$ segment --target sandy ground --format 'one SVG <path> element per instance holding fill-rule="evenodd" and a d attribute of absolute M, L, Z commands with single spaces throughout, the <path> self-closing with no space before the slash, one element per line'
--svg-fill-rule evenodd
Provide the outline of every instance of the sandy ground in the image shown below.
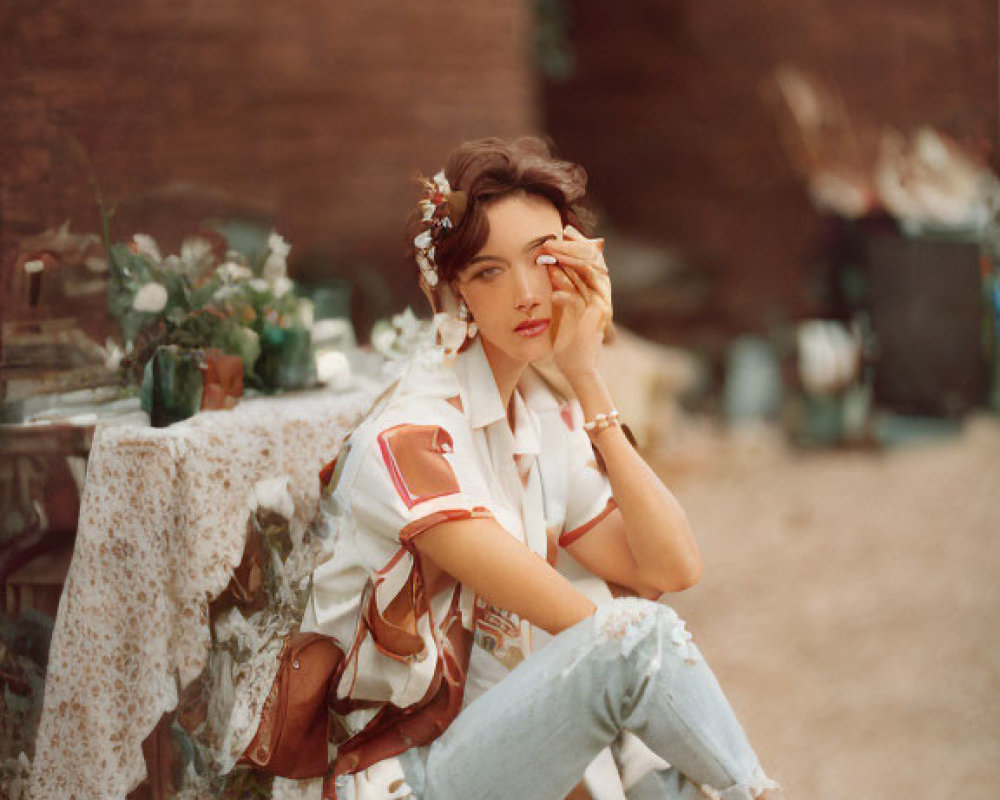
<path fill-rule="evenodd" d="M 1000 420 L 985 415 L 970 418 L 960 436 L 877 453 L 853 451 L 800 452 L 784 446 L 778 436 L 722 437 L 703 429 L 663 444 L 649 457 L 685 505 L 701 545 L 706 564 L 702 582 L 672 600 L 720 679 L 767 771 L 784 785 L 789 800 L 1000 798 L 1000 625 Z"/>

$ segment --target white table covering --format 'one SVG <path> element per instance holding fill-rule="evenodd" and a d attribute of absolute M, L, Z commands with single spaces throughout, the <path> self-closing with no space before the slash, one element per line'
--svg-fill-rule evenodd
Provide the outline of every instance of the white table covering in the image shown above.
<path fill-rule="evenodd" d="M 224 590 L 241 559 L 249 515 L 255 506 L 255 486 L 262 480 L 287 477 L 297 524 L 306 524 L 318 509 L 318 473 L 384 385 L 366 380 L 352 391 L 244 400 L 232 411 L 205 412 L 163 430 L 136 423 L 99 425 L 95 433 L 82 500 L 75 550 L 56 618 L 28 796 L 37 800 L 99 800 L 124 797 L 144 779 L 146 770 L 141 745 L 163 715 L 177 706 L 178 691 L 202 673 L 210 647 L 207 604 Z"/>

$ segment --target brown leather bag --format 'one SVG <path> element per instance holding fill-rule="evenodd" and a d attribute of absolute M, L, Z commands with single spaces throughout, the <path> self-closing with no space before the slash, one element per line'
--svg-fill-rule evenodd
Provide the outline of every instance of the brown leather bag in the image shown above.
<path fill-rule="evenodd" d="M 239 760 L 239 764 L 249 764 L 278 776 L 295 779 L 325 776 L 329 769 L 328 748 L 329 722 L 328 697 L 338 678 L 344 661 L 344 652 L 334 639 L 317 633 L 303 633 L 295 631 L 287 637 L 280 658 L 279 668 L 262 711 L 260 724 L 253 739 Z"/>

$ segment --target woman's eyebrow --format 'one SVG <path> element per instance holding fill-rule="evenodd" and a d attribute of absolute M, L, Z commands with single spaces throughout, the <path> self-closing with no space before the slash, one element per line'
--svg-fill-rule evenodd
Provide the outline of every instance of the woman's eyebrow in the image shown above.
<path fill-rule="evenodd" d="M 469 267 L 479 262 L 486 261 L 498 261 L 506 263 L 506 259 L 501 257 L 486 254 L 482 254 L 472 258 L 468 263 Z M 557 238 L 556 234 L 546 234 L 528 243 L 523 249 L 525 252 L 535 248 L 548 240 Z"/>

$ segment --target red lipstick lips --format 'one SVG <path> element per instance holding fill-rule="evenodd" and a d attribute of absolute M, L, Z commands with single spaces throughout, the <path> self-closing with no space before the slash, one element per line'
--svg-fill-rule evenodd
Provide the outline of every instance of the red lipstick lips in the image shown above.
<path fill-rule="evenodd" d="M 515 329 L 519 334 L 525 337 L 532 337 L 537 336 L 544 332 L 549 327 L 550 319 L 538 319 L 536 320 L 526 320 L 519 324 Z"/>

